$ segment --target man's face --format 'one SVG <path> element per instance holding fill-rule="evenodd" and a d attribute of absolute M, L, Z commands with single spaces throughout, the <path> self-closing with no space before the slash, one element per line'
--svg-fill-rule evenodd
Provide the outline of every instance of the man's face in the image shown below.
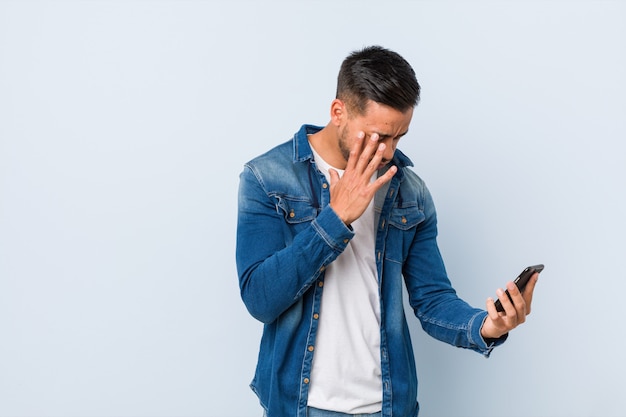
<path fill-rule="evenodd" d="M 388 106 L 377 103 L 373 101 L 369 101 L 363 114 L 357 114 L 347 111 L 346 115 L 338 129 L 338 146 L 345 161 L 347 161 L 351 150 L 355 143 L 357 135 L 361 131 L 365 133 L 365 140 L 369 140 L 373 134 L 378 134 L 380 143 L 384 143 L 386 146 L 381 164 L 378 169 L 383 167 L 391 161 L 399 140 L 403 136 L 408 132 L 409 125 L 412 118 L 413 107 L 403 113 Z"/>

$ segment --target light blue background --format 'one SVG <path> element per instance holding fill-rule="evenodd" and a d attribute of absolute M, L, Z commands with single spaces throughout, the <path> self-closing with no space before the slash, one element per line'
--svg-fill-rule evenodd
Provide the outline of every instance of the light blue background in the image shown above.
<path fill-rule="evenodd" d="M 245 161 L 292 136 L 302 123 L 326 124 L 339 63 L 351 50 L 377 43 L 402 53 L 413 65 L 424 90 L 408 136 L 399 143 L 430 187 L 439 211 L 441 248 L 457 292 L 477 307 L 529 263 L 547 264 L 538 286 L 531 316 L 489 360 L 431 340 L 423 334 L 416 319 L 410 317 L 420 376 L 421 416 L 623 416 L 625 251 L 626 113 L 626 7 L 623 1 L 306 1 L 0 1 L 0 417 L 99 416 L 258 416 L 262 413 L 248 385 L 254 369 L 261 326 L 249 316 L 239 298 L 234 259 L 237 178 Z"/>

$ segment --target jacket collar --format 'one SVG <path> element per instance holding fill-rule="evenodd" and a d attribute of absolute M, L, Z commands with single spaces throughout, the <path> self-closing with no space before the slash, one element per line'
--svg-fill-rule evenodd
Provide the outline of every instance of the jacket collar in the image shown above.
<path fill-rule="evenodd" d="M 295 163 L 313 159 L 313 154 L 308 139 L 308 135 L 310 135 L 319 132 L 323 127 L 313 125 L 309 125 L 305 124 L 300 129 L 294 136 L 293 141 L 293 162 Z"/>

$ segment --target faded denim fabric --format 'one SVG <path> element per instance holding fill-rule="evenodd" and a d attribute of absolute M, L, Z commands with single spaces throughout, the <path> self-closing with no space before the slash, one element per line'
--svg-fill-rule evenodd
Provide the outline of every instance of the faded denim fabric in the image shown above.
<path fill-rule="evenodd" d="M 242 299 L 251 315 L 264 323 L 256 372 L 251 385 L 269 417 L 306 417 L 308 388 L 319 318 L 320 302 L 324 288 L 324 268 L 339 256 L 353 237 L 353 231 L 343 223 L 328 204 L 330 199 L 329 185 L 324 176 L 316 167 L 307 136 L 322 128 L 304 124 L 291 140 L 248 162 L 240 176 L 236 258 Z M 399 169 L 395 176 L 375 197 L 377 220 L 376 255 L 381 307 L 382 416 L 414 417 L 418 414 L 416 370 L 412 345 L 403 307 L 402 284 L 404 278 L 411 305 L 424 330 L 433 337 L 452 345 L 473 350 L 487 356 L 495 346 L 504 342 L 506 335 L 488 345 L 479 333 L 487 311 L 473 308 L 457 296 L 449 281 L 437 244 L 436 212 L 430 193 L 422 180 L 409 167 L 413 164 L 401 151 L 396 150 L 393 162 Z"/>

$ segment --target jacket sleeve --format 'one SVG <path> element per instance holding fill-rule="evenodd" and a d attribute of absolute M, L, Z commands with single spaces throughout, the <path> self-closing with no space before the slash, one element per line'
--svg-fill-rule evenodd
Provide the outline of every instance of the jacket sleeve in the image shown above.
<path fill-rule="evenodd" d="M 241 297 L 251 315 L 262 322 L 271 323 L 299 299 L 324 271 L 325 267 L 335 259 L 345 248 L 354 235 L 329 206 L 324 207 L 313 220 L 300 226 L 297 230 L 286 223 L 285 214 L 279 207 L 279 196 L 273 195 L 265 189 L 253 167 L 246 165 L 240 176 L 236 252 L 236 259 Z"/>
<path fill-rule="evenodd" d="M 437 225 L 436 212 L 431 195 L 424 184 L 422 192 L 425 220 L 417 226 L 418 230 L 416 234 L 403 269 L 406 284 L 410 303 L 424 330 L 433 337 L 454 346 L 470 349 L 478 352 L 488 357 L 494 347 L 504 342 L 509 335 L 505 335 L 498 339 L 485 341 L 480 333 L 482 325 L 487 316 L 487 312 L 481 309 L 474 308 L 458 297 L 447 275 L 442 257 L 437 244 Z"/>

